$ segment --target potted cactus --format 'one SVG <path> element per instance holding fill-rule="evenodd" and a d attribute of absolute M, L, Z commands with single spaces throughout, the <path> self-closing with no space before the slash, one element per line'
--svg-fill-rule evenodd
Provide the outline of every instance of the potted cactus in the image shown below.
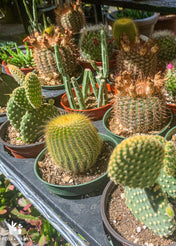
<path fill-rule="evenodd" d="M 166 65 L 176 58 L 176 35 L 172 32 L 168 30 L 161 30 L 159 31 L 155 31 L 152 36 L 153 41 L 159 46 L 158 57 L 159 68 L 160 68 L 165 71 L 166 67 Z"/>
<path fill-rule="evenodd" d="M 71 79 L 74 88 L 72 91 L 71 87 L 70 78 L 66 74 L 59 59 L 58 60 L 58 67 L 60 71 L 63 76 L 66 92 L 61 99 L 61 104 L 67 112 L 83 112 L 87 115 L 94 120 L 102 119 L 105 112 L 112 106 L 113 102 L 113 97 L 116 92 L 115 87 L 107 83 L 107 79 L 109 75 L 109 69 L 108 62 L 107 49 L 105 33 L 104 28 L 101 31 L 101 46 L 103 65 L 102 69 L 98 69 L 96 66 L 96 74 L 95 79 L 93 73 L 90 69 L 85 69 L 83 77 L 82 87 L 79 86 L 74 78 Z M 108 92 L 112 93 L 111 101 L 108 102 Z M 56 50 L 57 56 L 59 58 L 59 52 L 55 46 Z M 94 105 L 90 104 L 90 100 L 93 100 L 93 104 Z M 91 93 L 91 98 L 89 101 L 88 99 L 88 95 L 89 97 Z M 93 97 L 92 95 L 93 92 Z"/>
<path fill-rule="evenodd" d="M 19 82 L 20 86 L 13 91 L 7 104 L 7 113 L 8 121 L 4 122 L 1 127 L 0 132 L 0 140 L 4 145 L 6 149 L 10 150 L 15 157 L 20 158 L 36 157 L 37 154 L 43 149 L 45 144 L 44 139 L 40 140 L 44 126 L 45 122 L 56 115 L 60 113 L 58 109 L 52 104 L 54 102 L 46 103 L 45 98 L 42 97 L 42 94 L 40 82 L 36 74 L 31 72 L 25 76 L 18 68 L 12 65 L 9 65 L 9 69 L 14 78 Z"/>
<path fill-rule="evenodd" d="M 124 245 L 132 246 L 133 245 L 175 245 L 174 233 L 176 229 L 176 225 L 174 204 L 176 197 L 175 160 L 176 152 L 171 141 L 166 141 L 162 136 L 143 135 L 126 138 L 118 145 L 117 145 L 112 154 L 108 166 L 108 175 L 111 180 L 106 187 L 103 193 L 101 203 L 101 212 L 104 225 L 111 237 L 114 245 L 118 245 L 120 241 Z M 123 208 L 123 212 L 119 214 L 117 210 Z"/>
<path fill-rule="evenodd" d="M 103 134 L 97 132 L 97 130 L 88 117 L 80 113 L 72 113 L 61 115 L 49 121 L 45 128 L 46 148 L 38 156 L 35 162 L 34 171 L 38 179 L 52 192 L 64 196 L 76 196 L 86 194 L 104 186 L 107 181 L 106 164 L 111 152 L 116 145 L 116 141 Z"/>
<path fill-rule="evenodd" d="M 134 80 L 130 73 L 126 71 L 124 71 L 115 78 L 115 83 L 117 90 L 117 95 L 114 103 L 112 108 L 107 111 L 103 118 L 103 123 L 105 128 L 110 135 L 118 139 L 119 142 L 125 138 L 133 135 L 134 134 L 160 134 L 164 135 L 168 127 L 171 123 L 173 116 L 170 110 L 167 109 L 166 102 L 164 96 L 164 80 L 160 74 L 156 74 L 154 78 L 151 77 L 138 79 Z"/>
<path fill-rule="evenodd" d="M 86 25 L 85 15 L 81 7 L 81 1 L 79 0 L 75 0 L 77 1 L 72 1 L 69 3 L 64 3 L 63 6 L 59 5 L 57 7 L 54 11 L 55 12 L 56 22 L 57 25 L 64 29 L 69 29 L 74 35 L 79 33 L 82 28 Z"/>
<path fill-rule="evenodd" d="M 107 54 L 109 58 L 109 66 L 110 68 L 114 67 L 115 63 L 115 57 L 114 59 L 115 54 L 114 49 L 114 42 L 112 36 L 113 35 L 109 33 L 108 28 L 101 24 L 97 25 L 93 25 L 85 27 L 80 31 L 80 37 L 78 45 L 79 52 L 80 54 L 79 61 L 81 65 L 85 68 L 89 68 L 93 70 L 95 68 L 91 66 L 91 62 L 94 62 L 96 66 L 102 66 L 101 44 L 101 31 L 103 27 L 105 31 L 105 35 L 107 46 Z"/>
<path fill-rule="evenodd" d="M 173 112 L 174 114 L 176 111 L 176 70 L 175 66 L 174 61 L 173 62 L 168 64 L 167 67 L 165 75 L 165 82 L 166 98 L 168 108 L 170 108 Z"/>
<path fill-rule="evenodd" d="M 122 71 L 127 70 L 133 73 L 134 78 L 136 78 L 141 74 L 146 77 L 150 76 L 154 76 L 157 71 L 158 71 L 157 62 L 159 46 L 151 39 L 144 36 L 139 36 L 138 31 L 135 24 L 131 19 L 127 18 L 123 18 L 117 20 L 114 22 L 112 32 L 114 40 L 116 44 L 119 48 L 116 58 L 117 64 L 115 72 L 118 73 Z"/>

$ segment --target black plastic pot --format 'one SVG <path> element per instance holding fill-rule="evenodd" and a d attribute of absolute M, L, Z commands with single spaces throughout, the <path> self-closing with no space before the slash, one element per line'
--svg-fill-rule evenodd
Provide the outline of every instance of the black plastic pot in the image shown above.
<path fill-rule="evenodd" d="M 4 146 L 4 148 L 8 150 L 14 157 L 22 159 L 27 158 L 35 158 L 41 151 L 45 146 L 45 142 L 38 142 L 33 144 L 21 145 L 14 145 L 7 143 L 4 139 L 4 137 L 6 133 L 8 127 L 11 121 L 7 120 L 0 126 L 0 141 Z"/>
<path fill-rule="evenodd" d="M 107 172 L 98 178 L 89 182 L 82 184 L 69 186 L 57 185 L 52 184 L 47 182 L 43 180 L 40 176 L 38 165 L 38 162 L 43 160 L 47 151 L 46 147 L 37 157 L 35 161 L 34 167 L 34 171 L 37 178 L 53 193 L 63 196 L 77 196 L 89 193 L 94 191 L 98 188 L 106 187 L 105 186 L 106 184 L 109 180 L 107 176 Z M 117 145 L 117 142 L 109 136 L 99 133 L 100 137 L 102 141 L 104 140 L 108 142 L 109 142 L 110 145 L 114 147 Z"/>
<path fill-rule="evenodd" d="M 107 215 L 107 208 L 109 200 L 109 197 L 113 191 L 117 186 L 113 181 L 109 181 L 104 190 L 101 199 L 101 215 L 105 230 L 109 235 L 113 244 L 113 246 L 140 246 L 142 245 L 135 244 L 127 240 L 121 236 L 118 232 L 113 229 L 108 220 Z M 176 243 L 171 244 L 166 246 L 176 246 Z"/>

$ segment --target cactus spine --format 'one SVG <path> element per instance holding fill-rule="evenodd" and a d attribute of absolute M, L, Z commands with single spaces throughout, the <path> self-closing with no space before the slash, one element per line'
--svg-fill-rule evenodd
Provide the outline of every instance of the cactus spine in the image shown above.
<path fill-rule="evenodd" d="M 83 172 L 93 166 L 101 150 L 101 141 L 98 134 L 96 129 L 91 122 L 87 117 L 81 114 L 77 113 L 68 114 L 59 116 L 51 121 L 47 124 L 45 130 L 46 134 L 46 144 L 49 152 L 51 156 L 57 165 L 64 170 L 70 171 L 74 173 L 78 173 Z"/>

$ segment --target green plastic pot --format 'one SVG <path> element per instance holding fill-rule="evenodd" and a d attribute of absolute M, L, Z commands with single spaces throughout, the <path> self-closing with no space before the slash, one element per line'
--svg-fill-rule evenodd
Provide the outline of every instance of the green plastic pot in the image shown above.
<path fill-rule="evenodd" d="M 105 129 L 107 132 L 107 134 L 113 138 L 119 143 L 125 139 L 127 137 L 123 137 L 116 134 L 109 130 L 108 125 L 109 119 L 111 118 L 113 107 L 111 107 L 105 114 L 103 118 L 103 125 Z M 153 135 L 160 135 L 164 137 L 169 130 L 169 126 L 170 126 L 173 119 L 173 114 L 171 110 L 169 110 L 171 115 L 170 121 L 168 123 L 163 129 L 156 134 Z"/>
<path fill-rule="evenodd" d="M 169 130 L 165 136 L 165 138 L 167 141 L 171 140 L 173 135 L 176 134 L 176 126 L 175 126 Z"/>
<path fill-rule="evenodd" d="M 49 183 L 45 181 L 41 178 L 39 173 L 38 162 L 43 160 L 47 152 L 47 148 L 45 148 L 37 157 L 35 161 L 34 168 L 34 172 L 36 176 L 52 193 L 63 196 L 78 196 L 89 193 L 101 188 L 101 189 L 105 187 L 105 186 L 109 180 L 109 179 L 107 176 L 107 172 L 101 176 L 96 179 L 86 183 L 77 185 L 66 186 L 60 185 L 56 185 Z M 101 133 L 99 133 L 101 140 L 107 141 L 111 146 L 115 147 L 117 144 L 116 140 L 112 138 L 111 137 Z"/>
<path fill-rule="evenodd" d="M 53 86 L 51 85 L 46 86 L 48 85 L 42 85 L 42 88 L 48 90 L 60 90 L 65 88 L 64 84 L 60 84 L 62 85 L 54 85 Z M 79 68 L 80 72 L 78 76 L 77 75 L 76 79 L 79 84 L 82 83 L 83 73 L 83 69 L 79 64 Z"/>

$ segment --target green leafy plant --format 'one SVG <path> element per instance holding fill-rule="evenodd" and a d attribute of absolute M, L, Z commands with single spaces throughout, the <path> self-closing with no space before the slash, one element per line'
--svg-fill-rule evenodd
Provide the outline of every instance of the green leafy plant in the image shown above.
<path fill-rule="evenodd" d="M 14 45 L 15 49 L 12 49 L 12 47 L 8 45 L 6 46 L 1 47 L 0 55 L 0 59 L 5 61 L 6 64 L 11 64 L 16 66 L 20 68 L 35 67 L 35 65 L 33 57 L 33 52 L 31 48 L 30 50 L 26 43 L 25 44 L 25 52 L 24 52 L 19 48 L 18 47 L 16 43 Z"/>
<path fill-rule="evenodd" d="M 147 18 L 153 15 L 153 12 L 146 11 L 133 9 L 123 8 L 125 9 L 119 8 L 117 8 L 117 12 L 115 16 L 115 20 L 116 19 L 124 17 L 128 17 L 134 19 L 140 19 Z"/>

